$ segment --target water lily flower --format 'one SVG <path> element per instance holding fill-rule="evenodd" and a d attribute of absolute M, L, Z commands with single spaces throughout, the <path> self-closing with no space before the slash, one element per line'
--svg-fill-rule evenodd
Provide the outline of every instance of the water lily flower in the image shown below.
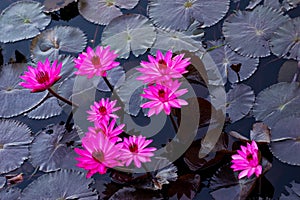
<path fill-rule="evenodd" d="M 120 124 L 120 125 L 115 127 L 116 121 L 114 118 L 110 123 L 105 123 L 97 124 L 93 127 L 89 127 L 88 129 L 88 133 L 86 134 L 94 134 L 94 135 L 98 134 L 102 134 L 106 137 L 112 142 L 115 143 L 121 141 L 121 140 L 122 139 L 117 136 L 122 133 L 124 128 L 125 124 Z"/>
<path fill-rule="evenodd" d="M 172 106 L 174 108 L 181 108 L 182 105 L 186 105 L 188 104 L 185 100 L 177 98 L 184 94 L 188 92 L 188 90 L 186 89 L 182 89 L 178 90 L 181 84 L 179 81 L 175 80 L 168 83 L 168 85 L 161 85 L 159 84 L 151 85 L 144 89 L 144 94 L 140 95 L 145 98 L 151 100 L 141 105 L 142 108 L 150 108 L 148 114 L 149 117 L 153 115 L 154 114 L 158 115 L 162 110 L 168 115 L 170 114 Z"/>
<path fill-rule="evenodd" d="M 248 142 L 246 146 L 241 146 L 241 150 L 237 150 L 238 154 L 232 155 L 232 163 L 233 163 L 231 167 L 234 171 L 241 171 L 238 176 L 239 180 L 240 179 L 246 176 L 249 178 L 252 174 L 254 174 L 258 177 L 262 172 L 262 166 L 260 165 L 259 156 L 259 152 L 258 147 L 255 141 L 251 141 L 253 142 L 250 144 Z"/>
<path fill-rule="evenodd" d="M 75 158 L 78 162 L 77 166 L 86 170 L 88 170 L 86 177 L 89 178 L 96 173 L 104 174 L 107 172 L 107 168 L 112 168 L 118 166 L 122 166 L 122 164 L 119 160 L 120 155 L 121 157 L 120 149 L 112 142 L 102 134 L 87 134 L 82 140 L 82 145 L 84 149 L 74 148 L 75 152 L 81 157 Z"/>
<path fill-rule="evenodd" d="M 121 159 L 123 160 L 126 166 L 129 166 L 132 162 L 133 161 L 136 167 L 140 168 L 142 163 L 151 161 L 150 157 L 154 156 L 153 152 L 157 149 L 153 147 L 146 147 L 153 141 L 151 140 L 146 140 L 146 137 L 145 137 L 141 135 L 137 136 L 133 135 L 128 138 L 124 138 L 124 139 L 123 143 L 120 143 L 122 147 L 121 149 L 122 153 Z"/>
<path fill-rule="evenodd" d="M 117 102 L 116 100 L 112 101 L 110 101 L 108 97 L 107 99 L 102 98 L 99 102 L 94 102 L 94 105 L 91 105 L 90 108 L 92 110 L 87 111 L 87 112 L 89 115 L 87 119 L 92 122 L 93 122 L 97 125 L 104 123 L 108 123 L 111 117 L 112 118 L 118 118 L 118 116 L 112 113 L 120 109 L 120 107 L 115 107 L 115 106 Z"/>
<path fill-rule="evenodd" d="M 74 74 L 81 75 L 85 75 L 88 77 L 86 78 L 91 78 L 95 76 L 99 76 L 106 77 L 107 73 L 107 71 L 112 69 L 118 66 L 119 64 L 120 63 L 115 61 L 118 55 L 114 53 L 115 52 L 110 50 L 110 46 L 105 47 L 105 48 L 101 46 L 97 46 L 96 50 L 94 51 L 91 47 L 87 47 L 87 52 L 82 52 L 74 61 L 76 65 L 74 66 L 79 70 Z"/>
<path fill-rule="evenodd" d="M 31 89 L 31 92 L 40 92 L 48 89 L 54 84 L 61 78 L 60 74 L 62 65 L 62 63 L 58 63 L 57 59 L 52 63 L 52 67 L 47 57 L 44 63 L 40 61 L 38 63 L 36 68 L 31 66 L 28 66 L 28 71 L 26 71 L 23 75 L 19 77 L 25 81 L 18 84 L 22 86 L 22 87 L 26 88 Z"/>
<path fill-rule="evenodd" d="M 177 78 L 181 78 L 183 74 L 187 72 L 186 67 L 190 64 L 189 59 L 190 58 L 183 59 L 184 55 L 185 54 L 176 55 L 173 59 L 172 56 L 172 51 L 170 50 L 166 52 L 165 57 L 159 49 L 156 53 L 156 58 L 150 55 L 148 57 L 149 62 L 145 61 L 141 61 L 141 68 L 137 68 L 138 71 L 142 73 L 142 76 L 137 77 L 137 80 L 140 80 L 147 84 L 159 83 L 161 84 Z"/>

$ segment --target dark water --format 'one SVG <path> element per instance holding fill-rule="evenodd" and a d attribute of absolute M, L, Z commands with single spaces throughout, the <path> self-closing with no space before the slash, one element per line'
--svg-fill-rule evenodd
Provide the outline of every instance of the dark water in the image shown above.
<path fill-rule="evenodd" d="M 274 199 L 278 199 L 280 195 L 284 190 L 284 186 L 293 180 L 300 183 L 300 178 L 299 167 L 288 165 L 281 162 L 275 158 L 273 158 L 272 167 L 265 176 L 265 180 L 263 180 L 262 189 L 260 192 L 271 193 Z M 266 58 L 260 59 L 260 65 L 254 75 L 249 79 L 243 82 L 252 87 L 256 95 L 262 90 L 271 85 L 277 83 L 277 78 L 278 72 L 281 66 L 285 61 L 284 59 L 278 59 L 274 56 L 270 56 Z M 54 15 L 52 22 L 47 28 L 53 27 L 57 25 L 66 25 L 78 27 L 86 33 L 88 40 L 88 45 L 90 46 L 94 44 L 90 41 L 95 39 L 96 46 L 100 41 L 100 36 L 104 26 L 98 26 L 89 22 L 88 22 L 79 15 L 76 10 L 76 4 L 72 4 L 65 12 L 65 18 L 72 16 L 69 20 L 62 20 L 60 19 L 56 20 Z M 31 40 L 20 41 L 20 42 L 5 44 L 1 44 L 5 64 L 15 55 L 15 50 L 19 51 L 29 59 L 30 55 L 29 49 Z M 14 118 L 19 120 L 30 126 L 33 132 L 37 132 L 42 128 L 50 124 L 65 121 L 69 114 L 64 112 L 61 116 L 52 118 L 45 120 L 32 120 L 22 116 Z M 225 131 L 235 130 L 245 135 L 248 135 L 254 121 L 255 122 L 254 118 L 247 118 L 228 126 Z M 123 11 L 126 13 L 145 13 L 147 1 L 145 0 L 141 0 L 139 4 L 135 9 L 128 11 Z M 201 189 L 194 199 L 211 199 L 208 188 L 202 187 Z M 209 34 L 205 38 L 209 40 L 218 38 L 217 30 L 221 27 L 213 27 L 213 28 L 206 30 Z M 173 138 L 173 131 L 169 120 L 165 127 L 162 131 L 167 133 L 166 138 Z M 9 0 L 1 0 L 0 7 L 0 11 L 15 1 Z M 291 12 L 291 16 L 299 16 L 299 9 Z M 140 118 L 139 118 L 136 123 L 145 124 L 148 122 Z M 250 196 L 255 196 L 260 191 L 255 191 Z M 98 29 L 98 33 L 94 39 L 95 30 Z M 241 3 L 247 4 L 247 0 Z M 21 185 L 25 186 L 27 182 Z M 160 138 L 160 140 L 164 140 L 164 138 Z"/>

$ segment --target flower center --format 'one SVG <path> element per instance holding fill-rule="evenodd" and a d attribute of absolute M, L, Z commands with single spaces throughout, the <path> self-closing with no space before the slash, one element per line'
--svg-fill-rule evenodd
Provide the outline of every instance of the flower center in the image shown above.
<path fill-rule="evenodd" d="M 106 107 L 102 106 L 100 106 L 99 109 L 100 114 L 105 115 L 107 114 L 107 110 Z"/>
<path fill-rule="evenodd" d="M 166 64 L 165 60 L 162 59 L 158 61 L 158 65 L 160 69 L 166 69 L 167 67 L 167 62 Z"/>
<path fill-rule="evenodd" d="M 166 94 L 164 90 L 162 89 L 161 88 L 158 92 L 158 96 L 161 98 L 165 98 L 165 94 Z"/>
<path fill-rule="evenodd" d="M 93 152 L 92 155 L 93 159 L 97 161 L 98 162 L 102 163 L 104 160 L 104 155 L 102 151 L 100 150 Z"/>
<path fill-rule="evenodd" d="M 184 7 L 187 8 L 188 8 L 192 7 L 193 3 L 189 1 L 188 1 L 184 3 Z"/>
<path fill-rule="evenodd" d="M 252 154 L 248 154 L 246 158 L 247 158 L 248 161 L 252 161 L 253 159 L 253 158 Z"/>
<path fill-rule="evenodd" d="M 92 63 L 96 68 L 100 68 L 101 66 L 101 64 L 99 56 L 94 55 L 91 60 Z"/>
<path fill-rule="evenodd" d="M 49 78 L 50 80 L 48 73 L 47 72 L 43 72 L 41 71 L 37 73 L 36 78 L 37 82 L 41 84 L 49 82 Z"/>
<path fill-rule="evenodd" d="M 129 150 L 134 153 L 137 153 L 138 151 L 138 145 L 134 143 L 129 146 Z"/>

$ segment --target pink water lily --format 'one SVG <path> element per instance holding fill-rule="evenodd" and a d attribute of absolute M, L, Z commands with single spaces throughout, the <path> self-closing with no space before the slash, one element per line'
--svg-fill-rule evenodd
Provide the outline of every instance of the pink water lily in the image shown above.
<path fill-rule="evenodd" d="M 262 172 L 262 166 L 260 165 L 259 156 L 259 152 L 258 147 L 255 141 L 251 141 L 253 142 L 250 144 L 248 142 L 246 146 L 241 146 L 241 150 L 237 150 L 238 154 L 232 155 L 232 163 L 233 163 L 231 167 L 234 171 L 241 171 L 238 176 L 239 180 L 240 179 L 246 176 L 249 178 L 252 174 L 254 174 L 258 177 Z"/>
<path fill-rule="evenodd" d="M 150 117 L 151 116 L 155 114 L 157 115 L 163 110 L 168 115 L 170 114 L 171 110 L 171 108 L 181 108 L 182 105 L 186 105 L 188 104 L 185 100 L 177 98 L 188 92 L 188 90 L 186 89 L 180 89 L 178 88 L 182 85 L 179 81 L 175 80 L 176 81 L 170 81 L 168 85 L 161 85 L 159 84 L 151 85 L 147 88 L 144 89 L 144 94 L 140 95 L 143 97 L 150 100 L 147 102 L 141 105 L 142 108 L 149 108 L 148 116 Z"/>
<path fill-rule="evenodd" d="M 62 63 L 57 64 L 59 63 L 56 59 L 51 65 L 48 59 L 49 58 L 47 58 L 44 63 L 40 61 L 38 63 L 36 68 L 31 66 L 28 66 L 28 71 L 25 72 L 23 76 L 19 77 L 25 81 L 18 84 L 26 88 L 31 89 L 31 92 L 40 92 L 46 90 L 52 86 L 54 84 L 61 78 L 60 74 L 62 66 Z"/>
<path fill-rule="evenodd" d="M 107 75 L 107 71 L 112 69 L 118 66 L 119 64 L 120 63 L 115 61 L 118 55 L 113 52 L 115 51 L 111 51 L 109 46 L 106 47 L 98 46 L 95 51 L 90 47 L 87 47 L 87 52 L 82 52 L 74 61 L 76 65 L 74 66 L 79 70 L 75 73 L 78 75 L 84 75 L 88 77 L 86 78 L 91 78 L 95 76 L 101 76 L 105 77 Z"/>
<path fill-rule="evenodd" d="M 142 73 L 142 75 L 138 77 L 137 76 L 137 80 L 140 80 L 148 84 L 156 83 L 160 83 L 161 84 L 169 81 L 173 79 L 181 78 L 183 74 L 187 72 L 186 67 L 190 64 L 189 59 L 190 58 L 183 59 L 184 55 L 185 54 L 176 55 L 176 56 L 172 58 L 172 51 L 170 50 L 166 52 L 165 57 L 159 49 L 156 54 L 156 58 L 150 55 L 148 57 L 149 62 L 145 61 L 141 61 L 141 68 L 137 68 L 138 71 Z"/>

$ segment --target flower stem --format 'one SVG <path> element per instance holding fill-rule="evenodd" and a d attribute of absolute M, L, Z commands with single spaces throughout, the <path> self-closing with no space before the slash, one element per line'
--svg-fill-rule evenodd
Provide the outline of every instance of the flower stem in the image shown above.
<path fill-rule="evenodd" d="M 112 93 L 113 91 L 113 87 L 110 83 L 106 77 L 103 77 L 104 80 L 107 85 L 111 91 Z"/>
<path fill-rule="evenodd" d="M 80 106 L 78 104 L 74 103 L 67 99 L 63 97 L 56 93 L 53 89 L 49 88 L 48 87 L 48 91 L 54 96 L 60 100 L 70 105 L 78 108 Z"/>
<path fill-rule="evenodd" d="M 169 116 L 170 117 L 173 127 L 176 133 L 178 132 L 178 128 L 174 118 L 171 112 Z"/>

